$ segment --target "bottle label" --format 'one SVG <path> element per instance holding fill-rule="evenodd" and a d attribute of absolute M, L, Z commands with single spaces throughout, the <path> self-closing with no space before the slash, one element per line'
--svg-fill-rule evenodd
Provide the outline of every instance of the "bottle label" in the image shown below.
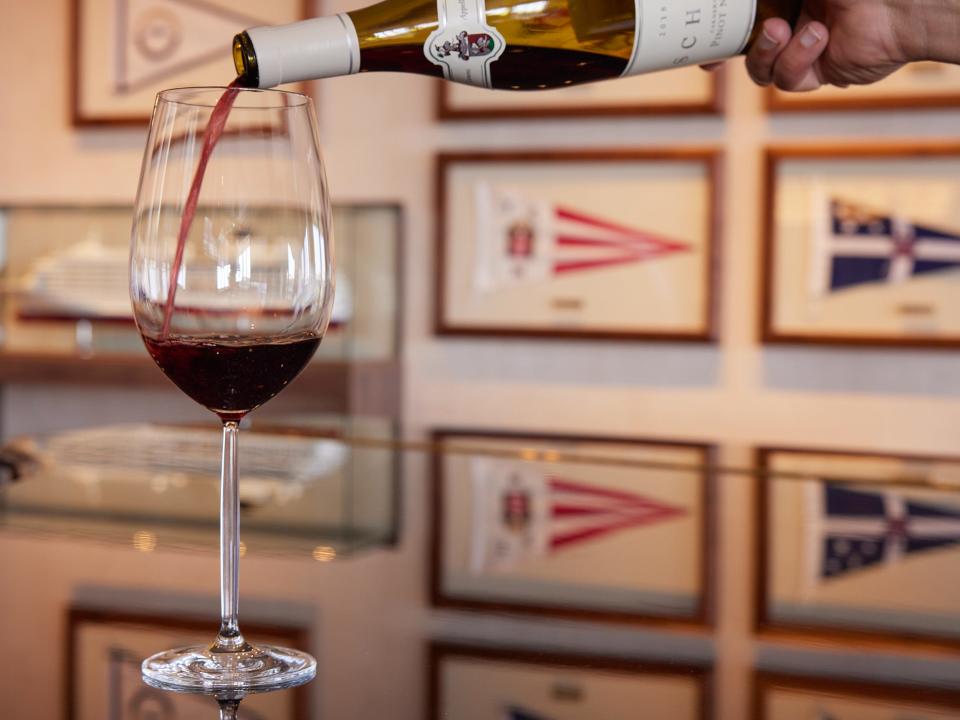
<path fill-rule="evenodd" d="M 444 77 L 448 80 L 488 88 L 492 88 L 491 65 L 500 58 L 506 47 L 506 40 L 496 29 L 486 23 L 485 0 L 437 0 L 438 12 L 438 29 L 429 36 L 424 46 L 424 52 L 427 59 L 443 68 Z"/>
<path fill-rule="evenodd" d="M 624 75 L 634 75 L 674 67 L 704 63 L 728 58 L 738 54 L 747 43 L 755 18 L 756 0 L 636 0 L 636 28 L 633 53 Z"/>

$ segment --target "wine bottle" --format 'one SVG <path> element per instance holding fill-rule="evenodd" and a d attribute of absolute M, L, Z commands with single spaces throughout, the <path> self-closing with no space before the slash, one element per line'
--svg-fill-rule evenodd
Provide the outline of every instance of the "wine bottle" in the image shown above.
<path fill-rule="evenodd" d="M 266 89 L 283 83 L 373 71 L 398 71 L 443 77 L 452 81 L 490 88 L 525 90 L 554 88 L 729 58 L 750 48 L 764 19 L 777 16 L 794 22 L 802 0 L 386 0 L 365 9 L 278 26 L 252 27 L 234 38 L 233 56 L 241 85 Z"/>

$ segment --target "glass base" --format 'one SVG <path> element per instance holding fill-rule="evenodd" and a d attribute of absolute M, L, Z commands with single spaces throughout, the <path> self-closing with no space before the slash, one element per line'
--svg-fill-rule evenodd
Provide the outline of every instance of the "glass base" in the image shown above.
<path fill-rule="evenodd" d="M 141 669 L 144 682 L 152 687 L 178 692 L 211 693 L 237 691 L 245 693 L 265 692 L 298 686 L 312 680 L 316 673 L 316 660 L 308 654 L 287 648 L 263 645 L 243 651 L 230 653 L 215 653 L 205 646 L 180 648 L 159 653 L 143 661 Z"/>

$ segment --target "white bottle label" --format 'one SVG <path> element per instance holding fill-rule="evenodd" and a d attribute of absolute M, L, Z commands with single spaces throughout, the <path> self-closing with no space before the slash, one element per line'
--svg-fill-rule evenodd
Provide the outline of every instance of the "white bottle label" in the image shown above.
<path fill-rule="evenodd" d="M 437 0 L 438 12 L 438 29 L 429 36 L 424 46 L 424 52 L 427 59 L 443 68 L 444 77 L 448 80 L 492 89 L 491 65 L 500 58 L 506 47 L 505 39 L 496 29 L 486 23 L 485 0 Z"/>
<path fill-rule="evenodd" d="M 634 75 L 687 65 L 700 64 L 735 56 L 743 49 L 752 30 L 756 8 L 756 0 L 636 0 L 636 27 L 632 57 L 623 74 Z M 428 60 L 441 67 L 447 80 L 488 88 L 492 87 L 491 66 L 506 50 L 505 38 L 486 21 L 485 0 L 438 0 L 438 28 L 428 38 L 424 46 L 424 53 Z"/>
<path fill-rule="evenodd" d="M 623 75 L 635 75 L 675 67 L 704 63 L 729 58 L 739 53 L 745 46 L 753 26 L 756 9 L 756 0 L 636 0 L 636 28 L 633 55 Z"/>

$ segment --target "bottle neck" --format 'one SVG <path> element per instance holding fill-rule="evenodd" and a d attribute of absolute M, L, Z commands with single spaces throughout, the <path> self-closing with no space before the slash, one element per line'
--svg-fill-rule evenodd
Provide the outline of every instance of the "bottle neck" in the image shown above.
<path fill-rule="evenodd" d="M 387 0 L 348 13 L 355 27 L 360 46 L 364 52 L 375 49 L 409 45 L 423 46 L 426 40 L 438 27 L 437 0 Z"/>
<path fill-rule="evenodd" d="M 360 48 L 353 22 L 346 13 L 277 26 L 252 27 L 234 38 L 234 62 L 242 85 L 248 87 L 268 88 L 287 83 L 352 74 L 360 71 Z"/>
<path fill-rule="evenodd" d="M 437 0 L 387 0 L 382 2 L 350 12 L 349 16 L 354 25 L 362 53 L 361 72 L 394 71 L 442 77 L 441 69 L 429 61 L 422 50 L 429 37 L 439 26 Z"/>

